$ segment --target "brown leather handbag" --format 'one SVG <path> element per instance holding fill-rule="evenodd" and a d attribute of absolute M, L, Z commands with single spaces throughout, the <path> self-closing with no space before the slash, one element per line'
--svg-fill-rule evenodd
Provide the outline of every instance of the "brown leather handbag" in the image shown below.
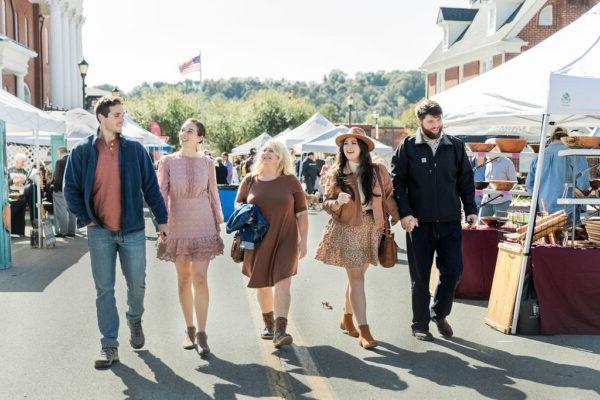
<path fill-rule="evenodd" d="M 385 224 L 384 231 L 381 238 L 378 251 L 378 259 L 382 267 L 389 268 L 395 266 L 397 259 L 398 247 L 395 241 L 394 233 L 391 230 L 391 226 L 389 220 L 390 215 L 387 208 L 384 196 L 385 196 L 384 190 L 381 178 L 377 168 L 376 173 L 378 182 L 382 192 L 382 202 Z"/>
<path fill-rule="evenodd" d="M 232 260 L 236 263 L 238 263 L 243 262 L 244 256 L 244 251 L 241 247 L 241 235 L 238 230 L 234 236 L 230 252 Z"/>

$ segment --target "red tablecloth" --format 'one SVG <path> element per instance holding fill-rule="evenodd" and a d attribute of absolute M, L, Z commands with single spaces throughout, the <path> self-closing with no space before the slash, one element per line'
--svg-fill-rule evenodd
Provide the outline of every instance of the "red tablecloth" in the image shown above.
<path fill-rule="evenodd" d="M 532 267 L 535 287 L 539 301 L 541 330 L 541 334 L 600 334 L 600 249 L 577 249 L 543 246 L 539 246 L 532 249 Z"/>
<path fill-rule="evenodd" d="M 479 227 L 475 230 L 467 229 L 463 229 L 462 247 L 463 265 L 463 273 L 459 284 L 455 293 L 455 298 L 474 299 L 489 299 L 494 274 L 498 251 L 498 245 L 501 235 L 499 229 L 484 227 Z"/>

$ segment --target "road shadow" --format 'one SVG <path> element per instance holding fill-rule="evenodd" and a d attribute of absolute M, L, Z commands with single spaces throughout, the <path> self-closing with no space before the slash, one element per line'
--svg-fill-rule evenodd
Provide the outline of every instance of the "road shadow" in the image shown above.
<path fill-rule="evenodd" d="M 206 359 L 207 364 L 199 366 L 196 370 L 201 373 L 214 376 L 230 383 L 228 384 L 215 384 L 213 398 L 218 399 L 237 399 L 239 395 L 255 398 L 271 397 L 286 398 L 313 399 L 307 395 L 311 390 L 310 388 L 288 373 L 277 370 L 271 367 L 254 363 L 250 364 L 236 364 L 220 358 L 211 353 Z"/>
<path fill-rule="evenodd" d="M 370 364 L 350 354 L 331 346 L 305 346 L 318 368 L 318 376 L 326 378 L 339 378 L 362 383 L 381 389 L 396 391 L 401 391 L 407 389 L 408 385 L 403 381 L 393 372 L 385 368 Z M 280 355 L 289 364 L 298 367 L 290 372 L 306 375 L 309 371 L 306 371 L 297 357 L 296 352 L 291 351 Z"/>
<path fill-rule="evenodd" d="M 529 340 L 546 343 L 553 345 L 577 350 L 598 355 L 600 355 L 600 340 L 598 340 L 598 336 L 590 335 L 556 335 L 552 336 L 538 335 L 532 336 L 518 335 L 521 337 Z"/>
<path fill-rule="evenodd" d="M 154 375 L 156 382 L 148 379 L 142 376 L 133 369 L 126 365 L 121 363 L 114 364 L 111 371 L 121 379 L 127 388 L 123 393 L 127 399 L 210 399 L 212 398 L 205 393 L 198 387 L 192 383 L 180 377 L 170 368 L 158 358 L 146 350 L 137 352 L 137 354 L 148 366 Z"/>
<path fill-rule="evenodd" d="M 364 358 L 365 360 L 407 370 L 409 374 L 429 381 L 441 386 L 452 387 L 463 387 L 473 389 L 483 397 L 500 400 L 513 399 L 522 400 L 528 397 L 525 393 L 511 386 L 516 382 L 509 378 L 504 370 L 476 365 L 471 365 L 466 361 L 450 354 L 435 350 L 429 350 L 423 353 L 414 352 L 400 348 L 385 342 L 379 342 L 380 346 L 373 351 L 377 356 Z"/>
<path fill-rule="evenodd" d="M 88 251 L 87 240 L 80 237 L 74 237 L 58 243 L 55 248 L 45 249 L 24 248 L 13 253 L 12 268 L 0 271 L 0 292 L 42 292 L 57 278 L 66 270 L 77 263 Z"/>
<path fill-rule="evenodd" d="M 598 369 L 578 365 L 564 364 L 541 359 L 532 356 L 515 354 L 500 350 L 459 338 L 453 338 L 448 341 L 439 341 L 437 344 L 503 371 L 509 377 L 520 380 L 526 380 L 545 385 L 554 387 L 573 388 L 591 391 L 600 396 L 600 364 L 596 364 Z"/>

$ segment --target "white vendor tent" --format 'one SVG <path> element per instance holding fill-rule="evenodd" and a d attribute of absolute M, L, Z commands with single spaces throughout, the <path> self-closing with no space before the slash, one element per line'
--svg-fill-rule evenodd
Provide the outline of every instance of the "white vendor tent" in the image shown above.
<path fill-rule="evenodd" d="M 477 127 L 488 127 L 496 125 L 533 126 L 541 126 L 542 116 L 548 111 L 552 114 L 551 121 L 566 127 L 586 127 L 600 124 L 596 109 L 600 104 L 600 4 L 571 24 L 523 54 L 480 76 L 434 96 L 433 100 L 438 101 L 444 111 L 444 124 L 456 132 L 462 128 Z"/>
<path fill-rule="evenodd" d="M 336 154 L 338 151 L 338 147 L 335 142 L 335 138 L 339 135 L 346 133 L 349 129 L 345 126 L 339 126 L 325 132 L 314 138 L 298 144 L 294 145 L 294 150 L 299 153 L 315 152 L 330 153 Z M 375 147 L 372 153 L 380 156 L 391 155 L 394 149 L 374 139 L 372 139 L 375 144 Z"/>
<path fill-rule="evenodd" d="M 449 126 L 482 126 L 487 127 L 495 125 L 541 125 L 540 143 L 545 143 L 551 122 L 565 127 L 581 127 L 600 126 L 600 3 L 580 18 L 525 53 L 483 75 L 433 97 L 441 104 L 445 112 L 444 119 Z M 516 333 L 524 279 L 533 234 L 545 148 L 541 145 L 538 157 L 538 166 L 535 176 L 530 212 L 533 217 L 528 226 L 519 284 L 514 309 L 511 333 Z"/>
<path fill-rule="evenodd" d="M 315 114 L 302 124 L 294 129 L 280 133 L 275 138 L 281 141 L 290 150 L 294 145 L 313 138 L 331 129 L 335 128 L 335 125 L 328 120 L 321 114 L 318 112 Z"/>
<path fill-rule="evenodd" d="M 64 121 L 49 114 L 16 97 L 4 90 L 0 89 L 0 120 L 5 121 L 7 131 L 14 132 L 30 132 L 33 136 L 33 131 L 40 130 L 53 132 L 60 134 L 65 133 L 65 125 Z"/>
<path fill-rule="evenodd" d="M 272 136 L 265 132 L 251 140 L 243 144 L 236 147 L 231 150 L 230 155 L 245 155 L 249 154 L 252 148 L 258 149 L 262 148 L 264 144 L 272 138 Z"/>

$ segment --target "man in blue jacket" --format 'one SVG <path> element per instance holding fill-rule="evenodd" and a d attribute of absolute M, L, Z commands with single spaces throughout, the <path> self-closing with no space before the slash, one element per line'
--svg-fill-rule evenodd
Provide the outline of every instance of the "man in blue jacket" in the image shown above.
<path fill-rule="evenodd" d="M 118 339 L 119 319 L 114 294 L 116 259 L 117 253 L 127 284 L 128 311 L 126 315 L 131 334 L 130 343 L 133 348 L 138 349 L 144 347 L 145 339 L 141 322 L 145 289 L 145 224 L 143 210 L 144 198 L 157 221 L 161 235 L 166 235 L 167 212 L 149 155 L 140 143 L 125 138 L 121 135 L 124 119 L 124 111 L 121 98 L 106 96 L 99 100 L 96 106 L 96 116 L 100 124 L 97 134 L 87 137 L 71 152 L 65 173 L 63 190 L 70 212 L 76 215 L 78 227 L 87 227 L 92 272 L 97 294 L 96 302 L 98 325 L 102 336 L 100 358 L 95 361 L 95 369 L 106 369 L 118 360 Z"/>
<path fill-rule="evenodd" d="M 462 272 L 461 234 L 461 205 L 464 210 L 468 224 L 474 225 L 477 221 L 473 172 L 462 141 L 443 132 L 442 109 L 435 101 L 424 100 L 415 107 L 420 127 L 414 135 L 406 139 L 398 149 L 392 161 L 394 190 L 401 218 L 401 225 L 407 232 L 409 270 L 412 284 L 412 334 L 419 340 L 432 341 L 433 337 L 429 331 L 429 322 L 433 319 L 443 337 L 450 337 L 454 334 L 446 318 L 450 314 L 455 290 Z M 434 301 L 430 307 L 429 280 L 434 254 L 437 254 L 436 263 L 440 273 L 440 280 L 436 289 Z"/>

